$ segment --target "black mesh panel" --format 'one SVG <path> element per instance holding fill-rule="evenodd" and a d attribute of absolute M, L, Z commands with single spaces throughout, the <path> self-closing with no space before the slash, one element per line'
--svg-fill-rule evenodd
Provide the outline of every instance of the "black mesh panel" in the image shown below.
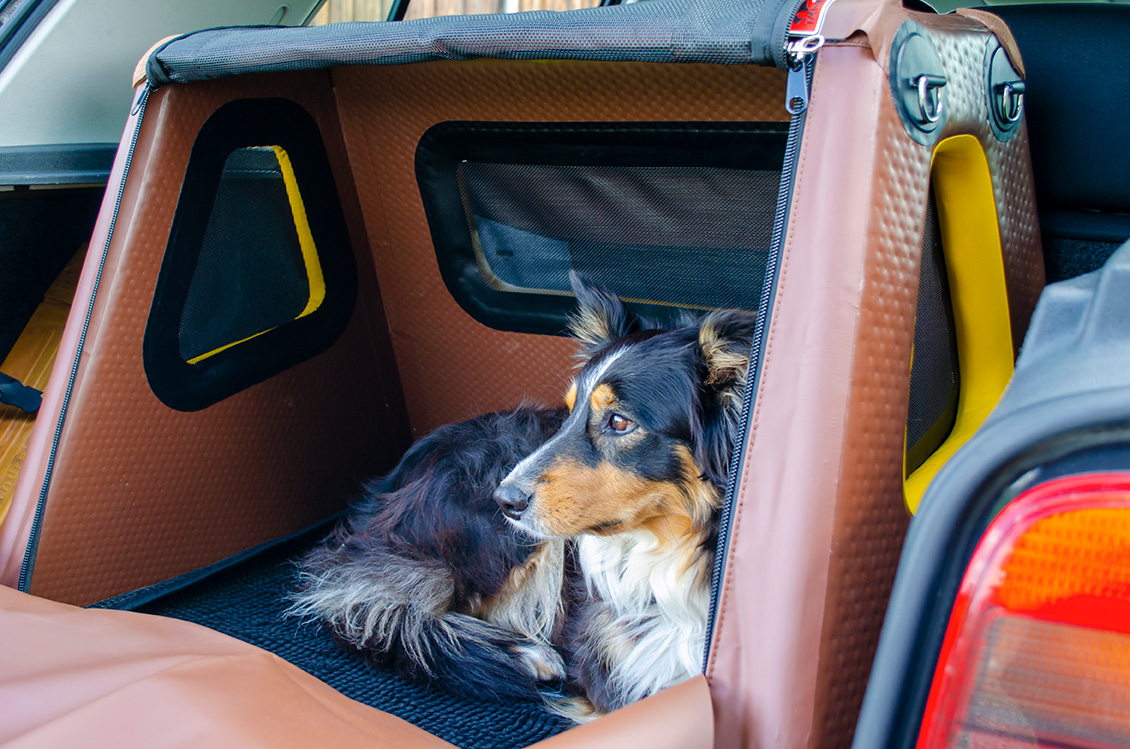
<path fill-rule="evenodd" d="M 661 323 L 671 323 L 683 309 L 759 309 L 779 192 L 787 134 L 785 123 L 491 123 L 451 121 L 434 126 L 422 138 L 416 154 L 416 170 L 442 277 L 457 302 L 478 321 L 505 331 L 563 334 L 574 303 L 567 274 L 575 269 L 618 295 L 635 311 Z"/>
<path fill-rule="evenodd" d="M 293 215 L 277 157 L 271 148 L 241 148 L 228 155 L 210 215 L 198 261 L 194 271 L 179 327 L 179 351 L 185 362 L 294 320 L 305 309 L 310 297 L 310 287 Z"/>
<path fill-rule="evenodd" d="M 779 171 L 745 170 L 706 167 L 560 166 L 464 162 L 459 171 L 480 270 L 488 284 L 505 291 L 569 291 L 568 270 L 577 269 L 626 298 L 691 307 L 756 309 L 759 300 L 780 177 Z"/>
<path fill-rule="evenodd" d="M 931 191 L 926 218 L 918 292 L 908 414 L 906 432 L 906 471 L 908 475 L 921 465 L 948 437 L 956 420 L 959 389 L 959 376 L 956 332 L 935 200 Z"/>

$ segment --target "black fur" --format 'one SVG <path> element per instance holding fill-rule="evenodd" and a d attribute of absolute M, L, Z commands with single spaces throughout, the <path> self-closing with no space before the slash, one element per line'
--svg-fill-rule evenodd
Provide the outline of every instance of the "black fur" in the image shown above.
<path fill-rule="evenodd" d="M 449 691 L 498 699 L 537 696 L 537 680 L 516 661 L 509 648 L 525 641 L 517 634 L 462 613 L 500 589 L 512 569 L 526 560 L 538 543 L 504 522 L 492 495 L 499 482 L 516 463 L 555 432 L 565 411 L 524 407 L 511 412 L 487 414 L 456 424 L 444 426 L 414 444 L 391 474 L 371 483 L 345 524 L 301 562 L 308 584 L 297 595 L 297 612 L 316 615 L 328 625 L 339 642 L 417 682 L 431 683 Z M 360 575 L 390 589 L 405 577 L 405 569 L 420 570 L 420 576 L 447 596 L 439 606 L 426 585 L 397 598 L 395 624 L 384 637 L 359 640 L 349 632 L 343 613 L 323 613 L 302 606 L 307 594 L 323 591 L 347 574 Z"/>

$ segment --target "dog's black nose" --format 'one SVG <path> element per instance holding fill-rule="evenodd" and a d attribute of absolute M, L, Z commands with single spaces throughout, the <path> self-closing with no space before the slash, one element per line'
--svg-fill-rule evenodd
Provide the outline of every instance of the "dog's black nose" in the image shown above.
<path fill-rule="evenodd" d="M 529 506 L 529 496 L 516 486 L 503 484 L 498 487 L 494 493 L 494 497 L 505 515 L 513 519 L 519 519 L 521 515 Z"/>

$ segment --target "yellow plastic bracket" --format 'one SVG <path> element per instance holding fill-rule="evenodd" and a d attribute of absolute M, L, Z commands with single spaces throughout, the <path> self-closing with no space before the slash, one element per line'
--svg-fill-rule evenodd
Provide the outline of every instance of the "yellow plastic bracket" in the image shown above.
<path fill-rule="evenodd" d="M 956 420 L 949 437 L 928 459 L 904 480 L 906 506 L 914 513 L 926 488 L 942 465 L 971 437 L 997 403 L 1012 374 L 1014 363 L 1007 292 L 994 194 L 987 162 L 979 141 L 972 135 L 960 135 L 941 141 L 933 154 L 931 171 L 956 330 L 960 384 Z"/>

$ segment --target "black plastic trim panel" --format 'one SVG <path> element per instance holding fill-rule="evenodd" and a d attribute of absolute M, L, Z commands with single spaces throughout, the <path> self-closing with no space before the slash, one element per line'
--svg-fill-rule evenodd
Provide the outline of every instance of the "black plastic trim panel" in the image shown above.
<path fill-rule="evenodd" d="M 0 185 L 83 185 L 106 184 L 117 150 L 117 143 L 96 143 L 92 144 L 70 144 L 31 146 L 0 146 Z"/>
<path fill-rule="evenodd" d="M 1075 210 L 1049 210 L 1041 212 L 1040 217 L 1041 233 L 1046 237 L 1064 238 L 1121 244 L 1130 238 L 1130 214 Z"/>

